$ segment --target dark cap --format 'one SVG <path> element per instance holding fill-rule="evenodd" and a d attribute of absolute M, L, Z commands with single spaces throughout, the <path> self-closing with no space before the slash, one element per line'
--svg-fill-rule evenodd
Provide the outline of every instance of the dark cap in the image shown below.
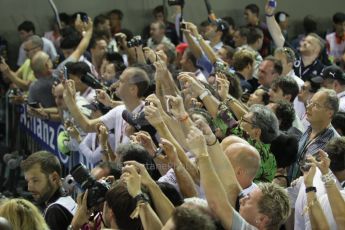
<path fill-rule="evenodd" d="M 217 26 L 217 30 L 220 31 L 222 31 L 224 33 L 228 33 L 229 28 L 229 24 L 224 20 L 223 20 L 220 18 L 217 19 L 211 22 L 212 25 L 216 25 Z"/>
<path fill-rule="evenodd" d="M 340 67 L 333 65 L 325 68 L 324 69 L 321 74 L 322 78 L 325 79 L 341 80 L 345 81 L 345 74 L 344 76 L 343 72 Z"/>

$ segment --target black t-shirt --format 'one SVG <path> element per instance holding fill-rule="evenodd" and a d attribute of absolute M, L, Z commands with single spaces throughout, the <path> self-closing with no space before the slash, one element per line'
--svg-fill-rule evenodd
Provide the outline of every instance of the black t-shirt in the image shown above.
<path fill-rule="evenodd" d="M 285 42 L 284 47 L 288 47 L 292 49 L 293 49 L 296 57 L 293 68 L 296 75 L 302 79 L 304 81 L 313 77 L 320 76 L 324 68 L 324 64 L 318 59 L 314 60 L 314 62 L 310 65 L 306 66 L 305 67 L 300 54 L 298 50 L 295 49 L 292 45 L 287 42 Z"/>
<path fill-rule="evenodd" d="M 66 208 L 58 204 L 54 204 L 49 207 L 49 208 L 45 210 L 45 217 L 44 217 L 48 225 L 51 230 L 65 230 L 71 223 L 73 216 Z M 48 205 L 55 202 L 58 199 L 62 196 L 61 191 L 57 190 L 50 200 L 48 201 Z"/>

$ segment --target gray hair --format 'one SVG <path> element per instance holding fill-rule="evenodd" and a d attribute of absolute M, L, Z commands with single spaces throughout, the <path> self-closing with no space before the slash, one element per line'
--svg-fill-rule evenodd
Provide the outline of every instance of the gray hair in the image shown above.
<path fill-rule="evenodd" d="M 28 40 L 28 41 L 32 42 L 33 46 L 35 46 L 36 48 L 36 46 L 41 48 L 42 50 L 43 48 L 43 39 L 37 35 L 33 35 L 29 37 Z"/>
<path fill-rule="evenodd" d="M 333 117 L 338 111 L 339 109 L 339 100 L 335 91 L 331 89 L 323 88 L 322 88 L 317 92 L 321 92 L 326 94 L 327 96 L 325 104 L 326 108 L 327 107 L 333 111 L 334 111 Z"/>
<path fill-rule="evenodd" d="M 252 119 L 252 123 L 253 127 L 261 129 L 261 133 L 260 140 L 264 143 L 270 143 L 278 136 L 279 128 L 279 123 L 277 118 L 275 114 L 269 109 L 262 105 L 253 105 L 252 107 L 251 105 L 249 112 L 253 113 Z"/>

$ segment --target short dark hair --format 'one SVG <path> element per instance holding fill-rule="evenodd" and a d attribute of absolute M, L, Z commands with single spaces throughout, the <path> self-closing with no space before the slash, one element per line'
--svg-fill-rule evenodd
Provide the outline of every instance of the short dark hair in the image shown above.
<path fill-rule="evenodd" d="M 254 53 L 249 50 L 245 49 L 241 49 L 236 52 L 235 53 L 233 57 L 233 66 L 236 71 L 241 71 L 249 65 L 253 65 L 254 61 Z"/>
<path fill-rule="evenodd" d="M 282 168 L 289 167 L 290 165 L 296 161 L 298 149 L 298 140 L 293 136 L 288 135 L 282 132 L 278 135 L 278 137 L 273 140 L 270 147 L 270 151 L 272 152 L 275 157 L 277 164 L 277 168 Z"/>
<path fill-rule="evenodd" d="M 344 136 L 345 134 L 345 112 L 339 111 L 334 115 L 334 116 L 332 120 L 332 124 L 333 126 L 338 132 L 341 136 Z"/>
<path fill-rule="evenodd" d="M 105 15 L 104 14 L 100 14 L 98 15 L 94 18 L 94 24 L 93 24 L 95 28 L 100 24 L 103 24 L 108 20 L 110 19 Z"/>
<path fill-rule="evenodd" d="M 60 178 L 62 174 L 62 170 L 61 165 L 58 159 L 53 153 L 46 151 L 39 151 L 30 155 L 28 158 L 21 162 L 21 167 L 24 172 L 25 172 L 31 169 L 35 164 L 39 164 L 41 168 L 41 171 L 46 175 L 48 175 L 52 173 L 57 172 Z"/>
<path fill-rule="evenodd" d="M 111 10 L 108 14 L 109 17 L 111 14 L 114 14 L 119 16 L 120 20 L 122 20 L 124 15 L 122 11 L 118 9 L 115 9 Z"/>
<path fill-rule="evenodd" d="M 255 4 L 250 4 L 245 7 L 246 10 L 250 10 L 252 13 L 257 15 L 258 17 L 259 15 L 259 7 Z"/>
<path fill-rule="evenodd" d="M 303 22 L 303 26 L 306 34 L 312 33 L 317 31 L 317 22 L 314 16 L 310 15 L 308 15 L 304 17 Z"/>
<path fill-rule="evenodd" d="M 25 21 L 21 23 L 17 28 L 18 31 L 22 31 L 22 30 L 27 32 L 31 32 L 32 31 L 35 35 L 35 27 L 33 23 L 34 22 L 29 21 Z"/>
<path fill-rule="evenodd" d="M 175 209 L 172 215 L 172 217 L 175 227 L 175 229 L 182 230 L 198 230 L 202 229 L 207 230 L 215 230 L 216 228 L 214 223 L 209 215 L 207 215 L 199 210 L 199 209 L 180 206 Z"/>
<path fill-rule="evenodd" d="M 274 89 L 274 88 L 278 88 L 282 90 L 284 96 L 287 95 L 291 95 L 290 102 L 293 102 L 299 92 L 299 87 L 297 83 L 292 77 L 282 76 L 277 78 L 272 82 L 272 84 L 271 88 Z"/>
<path fill-rule="evenodd" d="M 79 34 L 74 31 L 70 31 L 61 41 L 60 48 L 63 49 L 73 49 L 77 48 L 81 40 L 81 38 Z"/>
<path fill-rule="evenodd" d="M 247 43 L 250 44 L 254 44 L 258 39 L 263 38 L 264 35 L 262 29 L 261 29 L 257 27 L 250 27 L 249 29 L 249 33 L 247 35 Z"/>
<path fill-rule="evenodd" d="M 107 206 L 111 209 L 114 214 L 116 223 L 119 228 L 125 230 L 137 230 L 142 229 L 142 226 L 140 218 L 131 218 L 131 213 L 135 210 L 136 206 L 136 202 L 131 196 L 128 192 L 126 185 L 121 182 L 117 182 L 114 187 L 108 190 L 105 196 L 105 199 L 107 203 Z"/>
<path fill-rule="evenodd" d="M 333 18 L 333 23 L 336 24 L 340 24 L 344 22 L 345 22 L 345 13 L 342 12 L 338 12 L 334 14 L 332 20 Z"/>
<path fill-rule="evenodd" d="M 277 117 L 280 122 L 279 127 L 280 130 L 285 131 L 286 131 L 292 127 L 292 124 L 295 119 L 295 111 L 293 106 L 292 103 L 287 102 L 283 100 L 280 100 L 274 103 L 277 105 L 277 106 L 275 110 L 275 113 Z"/>
<path fill-rule="evenodd" d="M 154 16 L 159 13 L 161 13 L 165 14 L 164 6 L 163 5 L 160 5 L 156 6 L 153 10 L 153 14 Z"/>
<path fill-rule="evenodd" d="M 222 48 L 223 48 L 227 51 L 226 56 L 227 58 L 231 60 L 232 59 L 235 52 L 235 49 L 228 45 L 223 45 Z"/>
<path fill-rule="evenodd" d="M 72 74 L 78 76 L 80 78 L 90 72 L 91 72 L 91 70 L 89 66 L 84 62 L 67 62 L 65 65 L 67 69 L 68 74 Z"/>
<path fill-rule="evenodd" d="M 325 152 L 327 152 L 330 159 L 331 160 L 330 165 L 330 169 L 334 172 L 345 170 L 345 137 L 338 137 L 330 140 L 325 147 Z"/>
<path fill-rule="evenodd" d="M 124 144 L 121 144 L 117 147 L 116 151 L 117 155 L 121 157 L 121 163 L 125 162 L 126 161 L 136 161 L 144 165 L 150 175 L 154 180 L 158 180 L 161 176 L 153 160 L 146 149 L 142 146 L 138 144 L 132 143 L 128 143 Z"/>
<path fill-rule="evenodd" d="M 283 69 L 282 62 L 279 60 L 270 55 L 271 56 L 268 56 L 263 60 L 267 61 L 271 61 L 273 64 L 273 68 L 274 72 L 279 74 L 280 76 L 282 73 Z"/>
<path fill-rule="evenodd" d="M 175 207 L 177 207 L 183 204 L 183 199 L 179 192 L 176 189 L 173 185 L 167 182 L 156 182 L 159 187 L 164 194 L 170 201 Z"/>

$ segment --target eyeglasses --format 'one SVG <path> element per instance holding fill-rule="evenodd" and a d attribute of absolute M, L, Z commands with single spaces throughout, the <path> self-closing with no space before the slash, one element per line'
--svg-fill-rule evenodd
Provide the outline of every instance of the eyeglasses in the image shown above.
<path fill-rule="evenodd" d="M 318 103 L 310 101 L 307 102 L 307 107 L 312 107 L 313 108 L 314 107 L 318 109 L 324 108 L 328 108 L 325 106 L 321 105 Z"/>
<path fill-rule="evenodd" d="M 36 46 L 29 49 L 25 49 L 24 47 L 24 51 L 28 53 L 29 52 L 39 47 L 40 46 Z"/>
<path fill-rule="evenodd" d="M 247 123 L 251 125 L 253 125 L 253 123 L 252 122 L 248 120 L 243 117 L 242 116 L 239 123 L 241 124 L 243 122 Z"/>

